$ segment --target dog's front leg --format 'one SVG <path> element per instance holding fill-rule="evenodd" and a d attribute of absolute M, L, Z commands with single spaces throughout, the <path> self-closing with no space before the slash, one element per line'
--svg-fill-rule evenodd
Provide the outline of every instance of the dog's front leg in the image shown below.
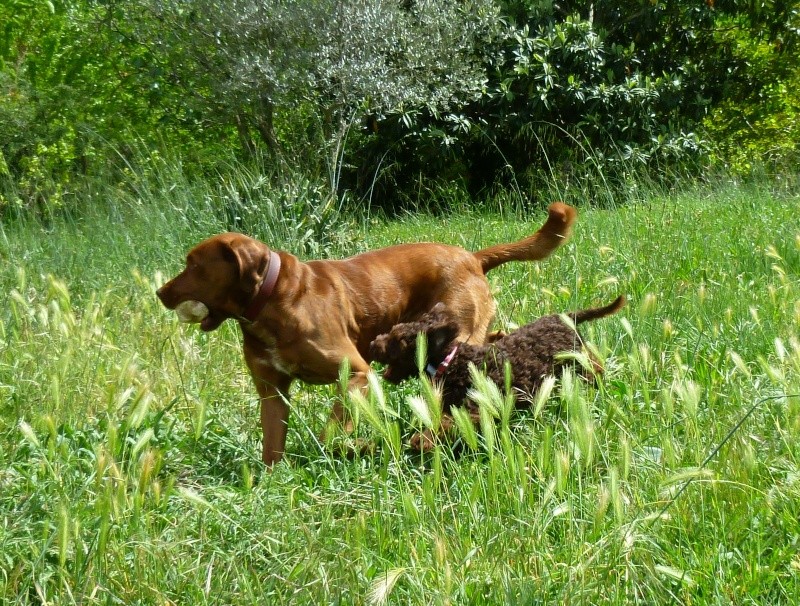
<path fill-rule="evenodd" d="M 288 394 L 292 378 L 274 369 L 263 355 L 258 355 L 258 348 L 249 347 L 245 339 L 245 359 L 256 387 L 260 400 L 260 420 L 262 431 L 262 460 L 264 464 L 270 467 L 282 459 L 284 454 L 288 425 L 289 411 Z"/>
<path fill-rule="evenodd" d="M 284 453 L 288 427 L 289 407 L 287 402 L 288 392 L 288 382 L 286 388 L 282 390 L 270 385 L 265 385 L 266 389 L 258 389 L 261 397 L 260 416 L 263 436 L 262 449 L 262 460 L 264 464 L 270 467 L 282 459 Z M 257 384 L 261 382 L 257 379 Z"/>
<path fill-rule="evenodd" d="M 284 454 L 289 420 L 288 389 L 292 379 L 280 376 L 275 372 L 276 377 L 269 378 L 264 375 L 267 373 L 252 374 L 260 397 L 260 419 L 263 437 L 262 442 L 262 460 L 264 464 L 270 467 L 281 460 Z"/>

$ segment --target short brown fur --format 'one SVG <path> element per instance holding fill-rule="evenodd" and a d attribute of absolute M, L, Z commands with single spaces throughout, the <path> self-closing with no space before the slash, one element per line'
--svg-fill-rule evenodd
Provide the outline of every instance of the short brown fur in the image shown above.
<path fill-rule="evenodd" d="M 242 317 L 258 291 L 269 265 L 270 247 L 242 234 L 226 233 L 206 239 L 188 252 L 186 268 L 157 291 L 160 299 L 169 310 L 188 299 L 203 302 L 211 311 L 200 327 L 207 331 L 216 329 L 226 318 L 238 319 L 242 330 L 244 357 L 260 396 L 263 439 L 262 459 L 268 466 L 280 460 L 284 453 L 289 413 L 288 389 L 295 378 L 312 384 L 336 383 L 341 363 L 348 358 L 352 373 L 349 388 L 364 388 L 369 367 L 369 343 L 397 323 L 412 321 L 431 309 L 436 302 L 444 302 L 453 317 L 459 339 L 482 344 L 496 309 L 485 273 L 497 265 L 514 260 L 537 260 L 546 258 L 568 238 L 576 216 L 574 208 L 557 202 L 550 206 L 548 220 L 536 233 L 516 243 L 498 245 L 473 253 L 456 246 L 433 243 L 403 244 L 368 252 L 343 260 L 320 260 L 304 262 L 287 252 L 278 252 L 282 265 L 274 290 L 253 322 Z M 335 405 L 330 420 L 349 427 L 342 404 Z"/>

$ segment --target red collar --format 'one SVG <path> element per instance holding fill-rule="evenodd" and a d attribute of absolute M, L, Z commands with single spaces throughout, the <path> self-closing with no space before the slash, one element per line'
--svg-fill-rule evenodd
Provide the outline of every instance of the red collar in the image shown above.
<path fill-rule="evenodd" d="M 268 268 L 265 276 L 257 293 L 242 316 L 247 320 L 252 322 L 257 318 L 273 291 L 281 268 L 281 260 L 279 255 L 275 252 L 271 250 Z"/>
<path fill-rule="evenodd" d="M 440 364 L 437 368 L 434 368 L 432 364 L 428 364 L 425 371 L 430 375 L 432 379 L 439 379 L 445 372 L 454 358 L 459 348 L 459 344 L 456 344 L 450 352 Z"/>

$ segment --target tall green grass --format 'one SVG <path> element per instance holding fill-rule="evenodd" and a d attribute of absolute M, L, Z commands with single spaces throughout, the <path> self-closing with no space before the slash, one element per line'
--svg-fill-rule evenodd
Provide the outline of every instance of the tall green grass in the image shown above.
<path fill-rule="evenodd" d="M 343 255 L 398 242 L 436 239 L 475 248 L 528 235 L 542 223 L 544 211 L 518 208 L 504 215 L 464 211 L 446 217 L 416 216 L 386 222 L 365 216 L 354 222 L 309 189 L 279 192 L 243 170 L 237 183 L 191 184 L 165 169 L 146 178 L 137 173 L 79 217 L 55 216 L 49 224 L 19 219 L 1 227 L 0 328 L 0 594 L 4 603 L 285 604 L 536 604 L 795 603 L 800 593 L 800 241 L 797 194 L 772 186 L 723 186 L 681 194 L 652 194 L 613 210 L 581 209 L 575 236 L 552 258 L 540 264 L 510 264 L 489 274 L 498 299 L 498 327 L 509 329 L 546 314 L 606 302 L 624 291 L 631 302 L 622 314 L 588 325 L 585 332 L 608 369 L 596 386 L 568 375 L 527 412 L 504 419 L 504 396 L 484 386 L 484 430 L 420 458 L 403 446 L 410 433 L 436 419 L 436 394 L 420 381 L 397 387 L 375 383 L 367 397 L 349 402 L 358 421 L 356 436 L 374 445 L 367 455 L 349 460 L 331 454 L 316 438 L 338 393 L 334 387 L 295 387 L 286 461 L 267 474 L 259 462 L 258 403 L 241 358 L 238 330 L 228 324 L 210 335 L 180 324 L 153 296 L 157 284 L 179 269 L 188 246 L 216 231 L 237 228 L 304 256 Z"/>

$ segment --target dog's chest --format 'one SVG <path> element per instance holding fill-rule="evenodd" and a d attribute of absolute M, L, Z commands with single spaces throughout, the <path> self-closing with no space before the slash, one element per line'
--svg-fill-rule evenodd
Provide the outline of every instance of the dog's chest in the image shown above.
<path fill-rule="evenodd" d="M 274 369 L 285 375 L 292 376 L 297 376 L 297 369 L 296 365 L 290 364 L 279 352 L 277 348 L 269 348 L 265 347 L 259 356 L 254 360 L 257 365 Z"/>
<path fill-rule="evenodd" d="M 305 364 L 293 361 L 284 356 L 282 356 L 278 350 L 267 349 L 255 360 L 256 364 L 262 366 L 276 370 L 283 374 L 310 384 L 325 384 L 333 382 L 336 376 L 330 376 L 330 373 L 319 372 L 313 364 Z"/>
<path fill-rule="evenodd" d="M 297 364 L 292 362 L 288 357 L 282 354 L 276 338 L 268 330 L 254 330 L 255 326 L 243 330 L 245 338 L 245 354 L 251 367 L 259 367 L 267 369 L 273 369 L 285 375 L 293 377 L 297 376 Z"/>
<path fill-rule="evenodd" d="M 302 354 L 300 347 L 282 349 L 273 343 L 260 342 L 256 355 L 250 355 L 249 363 L 250 367 L 260 367 L 265 369 L 274 370 L 284 375 L 312 384 L 329 383 L 335 380 L 336 374 L 320 372 L 320 365 L 315 365 L 311 359 L 306 359 Z"/>

